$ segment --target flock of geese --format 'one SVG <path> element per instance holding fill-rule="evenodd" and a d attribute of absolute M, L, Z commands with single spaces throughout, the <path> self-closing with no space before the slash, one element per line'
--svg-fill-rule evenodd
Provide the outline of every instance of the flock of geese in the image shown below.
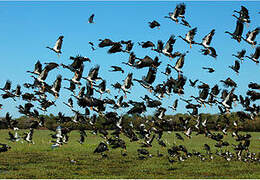
<path fill-rule="evenodd" d="M 250 151 L 250 141 L 251 135 L 242 133 L 239 126 L 247 120 L 253 120 L 259 114 L 260 106 L 254 102 L 260 99 L 260 84 L 253 82 L 247 85 L 249 89 L 245 95 L 235 95 L 235 89 L 239 86 L 229 77 L 220 81 L 224 85 L 222 90 L 218 83 L 211 87 L 206 83 L 198 80 L 187 80 L 182 69 L 188 51 L 182 53 L 174 50 L 174 45 L 177 40 L 184 41 L 189 47 L 200 46 L 202 55 L 216 58 L 218 54 L 215 48 L 211 46 L 211 42 L 214 38 L 215 29 L 211 30 L 199 43 L 194 41 L 198 28 L 192 28 L 185 18 L 186 5 L 182 3 L 176 6 L 174 12 L 169 12 L 165 18 L 175 22 L 178 26 L 182 25 L 191 28 L 184 37 L 171 35 L 166 43 L 159 39 L 156 45 L 150 41 L 136 43 L 141 48 L 147 48 L 160 56 L 153 58 L 147 55 L 139 58 L 132 50 L 135 44 L 130 40 L 123 40 L 116 42 L 110 39 L 99 39 L 98 43 L 88 42 L 93 52 L 98 48 L 108 48 L 107 54 L 118 53 L 125 53 L 129 54 L 128 62 L 122 62 L 122 66 L 111 66 L 110 73 L 117 73 L 125 77 L 122 82 L 115 82 L 112 86 L 117 95 L 113 96 L 107 86 L 107 82 L 104 77 L 99 77 L 99 69 L 101 68 L 98 64 L 90 69 L 86 77 L 83 72 L 86 63 L 93 62 L 87 57 L 77 56 L 68 58 L 73 62 L 69 64 L 58 64 L 54 62 L 42 63 L 37 61 L 33 71 L 27 71 L 32 79 L 32 83 L 23 83 L 24 94 L 20 85 L 13 89 L 11 81 L 7 80 L 4 87 L 0 88 L 2 99 L 16 102 L 16 99 L 21 97 L 27 103 L 17 106 L 18 111 L 23 115 L 34 119 L 31 124 L 29 130 L 24 135 L 19 134 L 18 121 L 12 118 L 8 111 L 2 121 L 9 129 L 9 141 L 14 142 L 26 142 L 34 144 L 33 138 L 35 129 L 46 126 L 44 117 L 40 116 L 40 112 L 47 112 L 50 107 L 56 106 L 56 101 L 60 96 L 60 92 L 63 83 L 69 82 L 69 86 L 63 87 L 72 94 L 64 104 L 76 115 L 69 117 L 59 112 L 55 119 L 59 125 L 56 129 L 50 129 L 56 133 L 51 135 L 52 148 L 60 147 L 69 142 L 69 134 L 73 129 L 66 127 L 62 127 L 62 123 L 71 122 L 84 125 L 80 128 L 79 144 L 83 144 L 87 136 L 85 127 L 91 127 L 93 134 L 99 135 L 104 139 L 93 152 L 101 154 L 105 158 L 109 156 L 107 152 L 110 148 L 122 148 L 121 156 L 127 156 L 126 142 L 121 138 L 122 134 L 132 142 L 137 141 L 141 146 L 137 151 L 139 160 L 153 157 L 149 150 L 153 145 L 155 139 L 161 147 L 167 148 L 167 154 L 161 154 L 158 149 L 157 156 L 167 156 L 168 162 L 173 163 L 179 161 L 184 161 L 191 157 L 198 156 L 201 160 L 214 159 L 217 155 L 229 161 L 239 160 L 249 162 L 260 162 L 256 154 Z M 211 139 L 216 142 L 215 146 L 218 150 L 214 154 L 209 144 L 204 144 L 205 153 L 189 150 L 183 145 L 179 144 L 169 145 L 163 137 L 164 127 L 172 127 L 173 121 L 165 119 L 165 111 L 177 112 L 180 101 L 186 104 L 185 109 L 191 115 L 187 118 L 180 117 L 178 127 L 184 129 L 182 133 L 175 133 L 175 137 L 180 141 L 189 141 L 193 135 L 203 134 L 207 138 Z M 260 30 L 259 26 L 243 36 L 244 25 L 251 22 L 247 7 L 241 6 L 241 10 L 235 10 L 233 15 L 236 19 L 236 27 L 233 33 L 227 31 L 225 32 L 238 42 L 245 41 L 255 49 L 255 53 L 248 56 L 244 49 L 231 55 L 235 57 L 235 64 L 229 66 L 235 73 L 239 73 L 241 63 L 247 58 L 259 64 L 260 47 L 255 40 Z M 207 119 L 202 118 L 199 109 L 206 105 L 218 107 L 221 118 L 216 122 L 217 132 L 211 132 L 207 126 Z M 146 120 L 136 126 L 134 119 L 126 123 L 123 114 L 117 113 L 127 108 L 127 114 L 140 117 L 146 112 L 148 108 L 155 109 L 154 116 L 150 119 L 142 117 Z M 127 100 L 127 95 L 132 94 L 131 87 L 139 83 L 148 93 L 138 101 Z M 59 68 L 60 71 L 70 71 L 72 76 L 67 78 L 58 75 L 52 85 L 46 82 L 47 77 L 53 70 Z M 239 103 L 244 110 L 237 112 L 240 119 L 232 124 L 227 116 L 235 103 Z M 183 99 L 184 85 L 199 89 L 199 94 L 188 99 Z M 53 47 L 46 46 L 60 57 L 62 53 L 62 47 L 64 36 L 60 36 Z M 127 66 L 137 70 L 147 68 L 147 74 L 139 79 L 131 72 L 127 72 Z M 167 64 L 166 69 L 160 72 L 159 68 L 163 62 L 158 59 L 163 56 L 175 61 L 175 65 Z M 168 97 L 175 93 L 178 97 L 171 105 L 163 105 L 161 100 Z M 238 144 L 229 144 L 224 138 L 232 128 L 236 130 L 231 134 Z M 154 20 L 148 23 L 150 28 L 160 28 L 160 23 Z M 155 86 L 154 81 L 160 75 L 168 78 Z M 11 147 L 6 144 L 1 144 L 0 152 L 7 152 Z M 98 115 L 106 120 L 101 123 L 102 127 L 97 127 Z M 212 74 L 216 69 L 205 67 L 201 67 Z M 93 13 L 88 20 L 90 24 L 95 23 Z M 233 147 L 234 152 L 226 151 L 226 146 Z M 107 131 L 107 127 L 114 127 L 112 132 Z M 174 79 L 172 71 L 177 71 Z M 191 125 L 193 121 L 197 121 L 195 125 Z M 0 109 L 5 105 L 0 104 Z M 111 111 L 106 111 L 107 106 Z M 97 92 L 100 96 L 94 96 Z M 85 111 L 80 113 L 79 109 Z M 75 101 L 78 107 L 75 106 Z"/>

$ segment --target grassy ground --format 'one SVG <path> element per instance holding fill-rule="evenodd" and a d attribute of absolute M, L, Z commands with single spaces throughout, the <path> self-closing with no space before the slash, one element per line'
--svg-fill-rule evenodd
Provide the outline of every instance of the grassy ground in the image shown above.
<path fill-rule="evenodd" d="M 155 156 L 144 160 L 139 160 L 137 156 L 137 149 L 141 146 L 137 142 L 131 143 L 126 138 L 128 156 L 122 157 L 120 153 L 120 149 L 110 150 L 108 159 L 102 159 L 100 155 L 92 153 L 102 139 L 87 132 L 88 136 L 83 146 L 76 141 L 79 139 L 79 132 L 76 131 L 71 133 L 69 143 L 62 146 L 61 148 L 51 149 L 50 136 L 51 131 L 43 130 L 36 130 L 34 134 L 34 146 L 25 142 L 23 144 L 19 142 L 13 143 L 6 140 L 8 134 L 8 130 L 0 130 L 0 143 L 6 143 L 13 148 L 7 152 L 0 154 L 0 178 L 91 178 L 260 178 L 260 163 L 248 163 L 236 161 L 227 162 L 224 158 L 217 157 L 213 160 L 202 161 L 196 157 L 192 157 L 186 161 L 170 164 L 167 159 L 167 150 L 160 147 L 156 141 L 153 142 L 153 147 L 148 150 Z M 189 152 L 193 150 L 199 151 L 203 151 L 203 144 L 208 143 L 215 153 L 214 141 L 201 136 L 194 136 L 190 139 L 185 138 L 184 142 L 176 139 L 173 133 L 171 134 L 165 133 L 163 138 L 167 140 L 169 144 L 173 144 L 174 140 L 178 145 L 182 144 L 186 146 Z M 252 133 L 250 151 L 260 153 L 260 133 Z M 229 136 L 224 139 L 231 143 L 238 144 Z M 157 149 L 165 156 L 157 158 Z M 69 158 L 77 161 L 76 165 L 70 162 Z"/>

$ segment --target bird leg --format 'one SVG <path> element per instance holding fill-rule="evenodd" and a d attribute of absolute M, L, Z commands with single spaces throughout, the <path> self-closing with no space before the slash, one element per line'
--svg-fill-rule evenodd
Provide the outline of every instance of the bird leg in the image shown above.
<path fill-rule="evenodd" d="M 91 105 L 90 110 L 93 111 L 93 107 Z"/>
<path fill-rule="evenodd" d="M 58 97 L 57 93 L 56 95 L 55 93 L 55 102 Z"/>
<path fill-rule="evenodd" d="M 246 22 L 246 25 L 248 29 L 249 27 L 249 23 Z"/>
<path fill-rule="evenodd" d="M 60 54 L 58 52 L 57 54 L 58 58 L 60 58 Z"/>
<path fill-rule="evenodd" d="M 192 48 L 191 42 L 190 44 L 190 48 Z"/>
<path fill-rule="evenodd" d="M 126 93 L 124 96 L 125 100 L 127 97 Z"/>
<path fill-rule="evenodd" d="M 255 46 L 256 45 L 252 44 L 252 47 L 255 48 Z"/>

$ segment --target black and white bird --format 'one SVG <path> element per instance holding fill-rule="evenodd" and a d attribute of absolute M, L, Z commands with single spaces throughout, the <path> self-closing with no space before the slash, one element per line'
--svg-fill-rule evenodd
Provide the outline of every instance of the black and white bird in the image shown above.
<path fill-rule="evenodd" d="M 136 57 L 134 53 L 132 51 L 129 56 L 128 62 L 126 63 L 127 62 L 122 62 L 122 63 L 132 67 L 134 66 Z"/>
<path fill-rule="evenodd" d="M 186 34 L 185 38 L 181 37 L 183 36 L 177 36 L 179 37 L 184 40 L 184 41 L 190 45 L 190 48 L 192 48 L 192 44 L 196 44 L 196 42 L 194 40 L 194 36 L 196 35 L 197 29 L 196 27 L 192 29 Z"/>
<path fill-rule="evenodd" d="M 240 67 L 240 63 L 237 59 L 235 62 L 235 65 L 231 66 L 228 67 L 230 68 L 236 72 L 238 75 Z"/>
<path fill-rule="evenodd" d="M 231 55 L 241 60 L 242 61 L 243 61 L 246 53 L 246 51 L 247 50 L 243 49 L 242 50 L 237 52 L 237 54 L 233 54 Z"/>
<path fill-rule="evenodd" d="M 232 36 L 232 39 L 234 39 L 238 41 L 240 43 L 243 32 L 244 26 L 243 22 L 241 20 L 237 20 L 236 24 L 236 28 L 234 32 L 232 33 L 231 33 L 227 31 L 224 32 Z"/>
<path fill-rule="evenodd" d="M 188 27 L 191 28 L 191 26 L 183 17 L 181 20 L 182 22 L 180 24 Z"/>
<path fill-rule="evenodd" d="M 133 81 L 133 73 L 129 73 L 124 81 L 124 83 L 125 84 L 121 85 L 121 89 L 122 89 L 125 95 L 126 98 L 126 93 L 130 93 L 129 89 L 131 88 L 133 84 L 132 79 Z"/>
<path fill-rule="evenodd" d="M 251 31 L 250 31 L 246 34 L 246 38 L 241 37 L 243 38 L 242 39 L 246 41 L 246 42 L 250 44 L 251 44 L 254 48 L 257 43 L 257 41 L 255 41 L 256 37 L 259 33 L 260 29 L 260 27 L 257 27 L 255 30 Z"/>
<path fill-rule="evenodd" d="M 182 73 L 182 70 L 181 70 L 184 64 L 184 60 L 185 60 L 186 53 L 182 54 L 181 55 L 176 62 L 175 66 L 168 65 L 172 68 L 175 69 L 178 73 L 178 74 Z"/>
<path fill-rule="evenodd" d="M 250 55 L 251 56 L 244 56 L 250 59 L 256 63 L 257 65 L 259 63 L 259 59 L 258 61 L 260 54 L 260 46 L 259 46 L 255 49 L 255 53 Z"/>
<path fill-rule="evenodd" d="M 100 93 L 101 96 L 100 97 L 101 100 L 102 94 L 106 93 L 110 94 L 110 90 L 106 88 L 106 80 L 102 80 L 102 81 L 98 86 L 97 85 L 98 89 L 97 91 L 95 88 L 96 92 Z"/>
<path fill-rule="evenodd" d="M 109 66 L 114 69 L 109 71 L 109 72 L 113 72 L 122 71 L 120 72 L 124 73 L 124 71 L 121 67 L 117 66 Z"/>
<path fill-rule="evenodd" d="M 156 77 L 157 69 L 153 67 L 150 67 L 148 72 L 147 75 L 142 77 L 142 80 L 134 79 L 133 80 L 138 82 L 145 88 L 151 91 L 152 89 L 153 91 L 152 83 L 155 81 Z"/>
<path fill-rule="evenodd" d="M 210 46 L 210 44 L 215 33 L 215 29 L 212 29 L 210 33 L 209 33 L 203 38 L 202 43 L 195 43 L 202 46 L 205 48 L 209 48 Z"/>
<path fill-rule="evenodd" d="M 97 66 L 91 68 L 89 72 L 87 77 L 82 77 L 82 78 L 87 80 L 91 85 L 92 87 L 94 82 L 95 83 L 97 80 L 101 80 L 103 78 L 99 77 L 98 76 L 100 66 L 99 65 L 95 65 Z"/>
<path fill-rule="evenodd" d="M 189 138 L 191 138 L 192 130 L 190 126 L 187 131 L 183 133 Z"/>
<path fill-rule="evenodd" d="M 171 107 L 170 105 L 169 108 L 170 108 L 174 111 L 176 111 L 178 104 L 178 99 L 176 99 Z"/>
<path fill-rule="evenodd" d="M 26 71 L 27 73 L 31 73 L 36 75 L 40 75 L 40 74 L 42 71 L 42 65 L 39 60 L 38 60 L 36 64 L 35 63 L 34 71 Z"/>
<path fill-rule="evenodd" d="M 166 56 L 172 58 L 174 58 L 172 53 L 173 51 L 173 46 L 176 40 L 174 35 L 171 35 L 167 42 L 166 43 L 162 50 L 162 53 Z M 159 44 L 159 41 L 158 42 Z"/>
<path fill-rule="evenodd" d="M 153 28 L 158 27 L 159 30 L 160 26 L 160 23 L 156 22 L 158 21 L 153 20 L 152 22 L 149 22 L 149 27 L 153 29 Z"/>
<path fill-rule="evenodd" d="M 54 69 L 60 66 L 56 63 L 52 62 L 53 63 L 45 63 L 46 65 L 43 70 L 38 76 L 36 79 L 34 76 L 30 76 L 32 77 L 37 81 L 43 83 L 46 79 L 48 75 L 49 72 Z"/>
<path fill-rule="evenodd" d="M 94 16 L 96 15 L 93 14 L 89 17 L 88 22 L 89 23 L 94 23 Z"/>
<path fill-rule="evenodd" d="M 165 18 L 169 18 L 177 23 L 179 22 L 178 17 L 183 18 L 184 18 L 185 11 L 186 9 L 186 5 L 183 3 L 179 4 L 178 4 L 175 9 L 173 13 L 171 12 L 170 11 L 169 16 L 165 16 Z"/>
<path fill-rule="evenodd" d="M 57 53 L 58 57 L 59 57 L 62 52 L 61 51 L 63 40 L 64 36 L 59 36 L 59 37 L 56 42 L 54 47 L 52 48 L 48 46 L 45 48 L 47 48 Z"/>
<path fill-rule="evenodd" d="M 67 103 L 63 102 L 63 103 L 71 109 L 73 108 L 73 101 L 71 97 L 69 98 Z"/>
<path fill-rule="evenodd" d="M 209 73 L 212 73 L 216 71 L 212 68 L 208 67 L 202 67 L 202 69 L 208 70 Z"/>
<path fill-rule="evenodd" d="M 34 130 L 33 128 L 30 128 L 29 132 L 25 133 L 24 132 L 24 137 L 23 138 L 26 142 L 34 144 L 34 142 L 32 141 Z"/>
<path fill-rule="evenodd" d="M 252 22 L 250 20 L 249 13 L 247 8 L 243 6 L 241 6 L 241 10 L 239 11 L 234 10 L 234 12 L 239 13 L 239 17 L 238 17 L 234 15 L 233 16 L 239 20 L 243 21 L 242 22 L 248 23 Z"/>

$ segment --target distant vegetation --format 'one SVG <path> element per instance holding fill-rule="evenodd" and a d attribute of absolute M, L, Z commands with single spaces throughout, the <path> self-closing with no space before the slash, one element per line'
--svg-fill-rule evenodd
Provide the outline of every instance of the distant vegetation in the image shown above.
<path fill-rule="evenodd" d="M 234 121 L 237 121 L 238 125 L 240 131 L 260 132 L 260 117 L 259 113 L 252 121 L 247 119 L 243 121 L 239 118 L 236 112 L 231 113 L 226 115 L 230 121 L 229 123 L 230 125 L 229 130 L 234 130 L 235 128 L 233 124 Z M 163 131 L 169 131 L 173 130 L 178 131 L 182 131 L 184 130 L 181 126 L 180 118 L 191 118 L 190 123 L 193 127 L 196 123 L 196 119 L 188 114 L 181 114 L 179 113 L 175 115 L 166 115 L 164 120 L 156 120 L 165 125 Z M 58 124 L 64 127 L 69 127 L 74 130 L 79 130 L 77 129 L 83 128 L 87 130 L 92 130 L 92 126 L 87 123 L 78 123 L 68 122 L 60 123 L 57 121 L 58 117 L 51 114 L 49 115 L 42 115 L 45 119 L 45 127 L 41 129 L 46 129 L 55 130 Z M 202 118 L 207 120 L 207 126 L 209 130 L 218 130 L 222 129 L 226 125 L 224 120 L 223 115 L 217 114 L 202 114 Z M 153 117 L 150 115 L 145 118 L 137 115 L 130 116 L 124 114 L 123 123 L 128 124 L 134 118 L 133 125 L 138 126 L 143 123 L 147 120 L 151 120 Z M 25 116 L 21 116 L 21 117 L 16 119 L 18 122 L 18 128 L 23 129 L 28 129 L 34 119 L 33 118 L 29 118 Z M 97 119 L 96 127 L 102 126 L 101 124 L 106 121 L 103 117 L 99 116 Z M 0 129 L 7 129 L 4 118 L 0 118 Z M 105 127 L 108 129 L 114 129 L 114 127 L 110 125 Z"/>

